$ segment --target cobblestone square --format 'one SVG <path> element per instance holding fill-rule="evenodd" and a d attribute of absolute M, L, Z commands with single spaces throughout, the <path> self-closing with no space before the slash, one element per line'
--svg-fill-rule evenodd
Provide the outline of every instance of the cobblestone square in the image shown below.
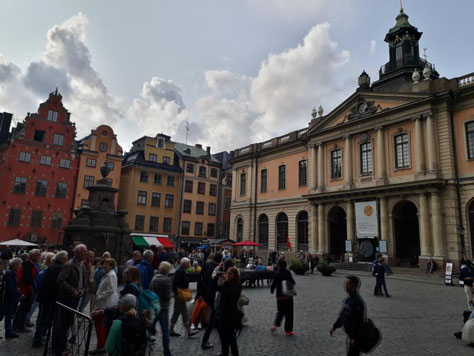
<path fill-rule="evenodd" d="M 453 337 L 453 332 L 459 330 L 462 325 L 462 312 L 466 309 L 464 293 L 461 288 L 444 286 L 440 277 L 434 277 L 428 280 L 396 276 L 387 280 L 388 289 L 393 298 L 377 297 L 373 296 L 374 281 L 371 277 L 360 274 L 362 285 L 360 292 L 366 303 L 369 316 L 382 331 L 383 340 L 373 355 L 466 355 L 474 353 L 474 348 Z M 282 330 L 272 335 L 269 331 L 276 309 L 275 298 L 266 286 L 257 288 L 244 288 L 242 292 L 250 298 L 250 305 L 245 309 L 249 319 L 248 326 L 244 328 L 238 340 L 240 355 L 345 355 L 345 335 L 341 329 L 331 338 L 327 331 L 336 319 L 345 295 L 342 288 L 345 271 L 338 271 L 331 277 L 324 277 L 318 274 L 295 277 L 297 283 L 298 295 L 295 299 L 295 336 L 290 338 L 285 336 Z M 213 331 L 211 341 L 216 346 L 210 350 L 201 350 L 200 345 L 201 334 L 191 339 L 182 337 L 170 339 L 173 355 L 213 356 L 220 350 L 217 332 Z M 32 334 L 23 334 L 18 340 L 0 340 L 0 355 L 42 355 L 42 350 L 31 349 Z M 152 355 L 161 355 L 161 338 L 159 331 Z M 176 329 L 184 334 L 180 320 Z M 91 350 L 95 346 L 94 330 Z M 0 329 L 2 337 L 4 333 L 2 322 Z"/>

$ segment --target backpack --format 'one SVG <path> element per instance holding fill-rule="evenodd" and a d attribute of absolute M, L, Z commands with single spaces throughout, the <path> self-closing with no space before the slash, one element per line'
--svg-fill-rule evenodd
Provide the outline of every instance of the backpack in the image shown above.
<path fill-rule="evenodd" d="M 367 318 L 363 323 L 361 329 L 361 333 L 360 338 L 361 348 L 362 352 L 367 353 L 372 352 L 377 347 L 380 342 L 382 337 L 379 329 L 375 325 L 372 320 Z"/>
<path fill-rule="evenodd" d="M 158 295 L 154 292 L 150 290 L 142 290 L 134 283 L 132 283 L 138 291 L 137 304 L 137 310 L 139 313 L 148 310 L 151 312 L 150 320 L 154 321 L 160 312 L 161 308 Z"/>
<path fill-rule="evenodd" d="M 293 297 L 297 295 L 295 285 L 291 280 L 283 280 L 282 283 L 282 294 L 286 296 Z"/>

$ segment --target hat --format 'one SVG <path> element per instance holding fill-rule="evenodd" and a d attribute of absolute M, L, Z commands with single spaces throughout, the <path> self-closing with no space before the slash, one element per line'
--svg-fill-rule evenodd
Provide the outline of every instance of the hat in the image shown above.
<path fill-rule="evenodd" d="M 126 294 L 119 299 L 119 306 L 120 306 L 125 310 L 127 311 L 136 306 L 137 301 L 136 297 L 132 294 Z"/>

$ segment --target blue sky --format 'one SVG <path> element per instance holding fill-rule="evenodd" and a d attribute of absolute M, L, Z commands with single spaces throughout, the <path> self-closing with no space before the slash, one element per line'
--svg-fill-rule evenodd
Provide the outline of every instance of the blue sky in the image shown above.
<path fill-rule="evenodd" d="M 168 133 L 177 141 L 184 141 L 186 120 L 190 122 L 189 143 L 199 143 L 212 146 L 213 152 L 232 149 L 307 126 L 312 106 L 322 105 L 327 113 L 355 90 L 358 75 L 365 69 L 374 81 L 378 78 L 378 68 L 388 60 L 387 46 L 383 40 L 388 29 L 393 26 L 400 7 L 398 0 L 333 0 L 329 1 L 279 0 L 205 1 L 187 0 L 161 1 L 153 0 L 39 1 L 4 0 L 2 4 L 3 20 L 0 25 L 0 111 L 13 112 L 17 120 L 23 119 L 27 112 L 35 111 L 39 103 L 47 98 L 48 93 L 58 86 L 78 128 L 79 138 L 100 124 L 108 123 L 116 130 L 120 141 L 126 149 L 133 140 L 144 134 Z M 450 78 L 474 72 L 472 43 L 474 3 L 469 1 L 404 0 L 403 6 L 412 24 L 422 31 L 421 48 L 427 47 L 428 60 L 435 63 L 440 75 Z"/>

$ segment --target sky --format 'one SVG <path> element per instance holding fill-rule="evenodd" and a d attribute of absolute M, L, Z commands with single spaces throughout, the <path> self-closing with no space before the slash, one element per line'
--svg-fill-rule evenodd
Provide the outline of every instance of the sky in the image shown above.
<path fill-rule="evenodd" d="M 78 140 L 100 124 L 108 124 L 114 129 L 123 148 L 128 151 L 133 141 L 144 135 L 154 136 L 162 131 L 178 142 L 186 142 L 186 125 L 189 129 L 187 143 L 211 146 L 211 152 L 228 151 L 307 127 L 313 107 L 323 106 L 325 115 L 355 91 L 359 74 L 365 69 L 373 81 L 377 80 L 380 66 L 388 61 L 388 47 L 383 38 L 393 25 L 401 6 L 398 0 L 136 0 L 89 0 L 75 1 L 53 0 L 3 0 L 0 27 L 0 112 L 13 112 L 15 122 L 22 121 L 28 112 L 36 112 L 40 103 L 57 87 L 76 127 Z M 403 7 L 411 23 L 423 33 L 419 48 L 427 48 L 427 59 L 434 64 L 442 77 L 453 78 L 474 72 L 474 48 L 472 44 L 474 1 L 404 0 Z"/>

